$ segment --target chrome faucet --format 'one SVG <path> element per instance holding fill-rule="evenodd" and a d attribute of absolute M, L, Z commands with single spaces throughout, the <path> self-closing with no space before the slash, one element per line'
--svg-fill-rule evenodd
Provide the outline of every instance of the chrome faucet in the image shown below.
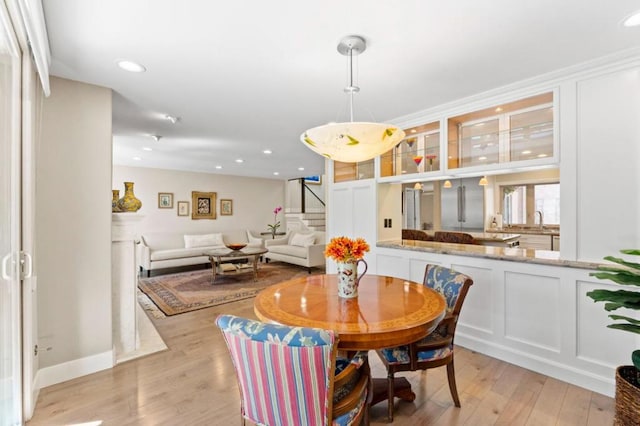
<path fill-rule="evenodd" d="M 538 210 L 535 212 L 538 216 L 539 214 L 539 228 L 543 228 L 543 215 L 542 211 Z"/>

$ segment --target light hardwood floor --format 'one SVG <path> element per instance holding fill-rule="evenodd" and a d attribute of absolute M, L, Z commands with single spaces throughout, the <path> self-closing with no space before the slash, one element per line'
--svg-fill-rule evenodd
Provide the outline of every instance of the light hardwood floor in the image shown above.
<path fill-rule="evenodd" d="M 45 425 L 240 425 L 239 396 L 232 365 L 221 335 L 214 323 L 217 314 L 224 313 L 254 318 L 251 299 L 166 318 L 152 320 L 170 349 L 121 364 L 112 369 L 42 389 L 30 426 Z M 406 374 L 418 396 L 413 403 L 397 401 L 394 425 L 612 425 L 614 401 L 607 397 L 459 347 L 456 353 L 456 373 L 462 408 L 454 408 L 449 392 L 444 368 Z M 372 424 L 386 424 L 386 401 L 371 408 Z M 376 354 L 370 352 L 373 376 L 386 377 L 385 371 Z"/>

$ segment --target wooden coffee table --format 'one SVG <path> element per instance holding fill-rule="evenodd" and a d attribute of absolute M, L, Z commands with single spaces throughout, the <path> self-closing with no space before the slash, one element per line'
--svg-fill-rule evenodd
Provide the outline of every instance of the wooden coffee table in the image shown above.
<path fill-rule="evenodd" d="M 210 250 L 203 253 L 206 256 L 208 256 L 212 267 L 212 284 L 215 284 L 217 273 L 217 266 L 243 259 L 249 260 L 251 257 L 253 260 L 252 265 L 252 269 L 254 277 L 254 281 L 257 281 L 257 264 L 260 256 L 268 252 L 268 250 L 264 248 L 246 247 L 240 250 L 232 250 L 227 248 Z M 234 273 L 241 273 L 241 270 L 238 270 Z"/>

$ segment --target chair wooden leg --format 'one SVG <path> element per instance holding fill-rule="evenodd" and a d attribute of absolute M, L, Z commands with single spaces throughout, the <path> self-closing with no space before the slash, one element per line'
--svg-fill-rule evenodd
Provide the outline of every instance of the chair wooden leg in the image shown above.
<path fill-rule="evenodd" d="M 391 422 L 393 421 L 394 401 L 394 396 L 395 392 L 394 385 L 394 373 L 389 370 L 387 379 L 388 383 L 388 421 Z"/>
<path fill-rule="evenodd" d="M 452 359 L 450 363 L 447 364 L 447 373 L 450 391 L 455 405 L 457 407 L 461 407 L 458 395 L 455 378 L 454 364 Z"/>

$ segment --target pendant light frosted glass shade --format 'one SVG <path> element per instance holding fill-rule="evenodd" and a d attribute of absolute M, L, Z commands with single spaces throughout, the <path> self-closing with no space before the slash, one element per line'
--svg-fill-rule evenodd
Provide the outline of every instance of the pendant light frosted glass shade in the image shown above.
<path fill-rule="evenodd" d="M 332 123 L 320 126 L 307 130 L 301 135 L 300 140 L 309 148 L 315 152 L 331 160 L 350 163 L 366 161 L 383 154 L 397 145 L 405 136 L 405 132 L 391 124 L 364 122 L 354 122 L 353 117 L 353 96 L 361 89 L 353 84 L 353 56 L 361 54 L 366 48 L 366 42 L 363 37 L 356 35 L 351 35 L 343 38 L 337 48 L 339 53 L 348 57 L 349 71 L 349 80 L 348 85 L 344 90 L 349 98 L 350 122 Z"/>
<path fill-rule="evenodd" d="M 334 123 L 316 127 L 308 130 L 301 135 L 301 141 L 311 150 L 332 160 L 344 162 L 357 162 L 369 160 L 390 150 L 405 137 L 404 131 L 392 125 L 380 123 L 358 122 L 346 122 L 344 123 Z"/>

